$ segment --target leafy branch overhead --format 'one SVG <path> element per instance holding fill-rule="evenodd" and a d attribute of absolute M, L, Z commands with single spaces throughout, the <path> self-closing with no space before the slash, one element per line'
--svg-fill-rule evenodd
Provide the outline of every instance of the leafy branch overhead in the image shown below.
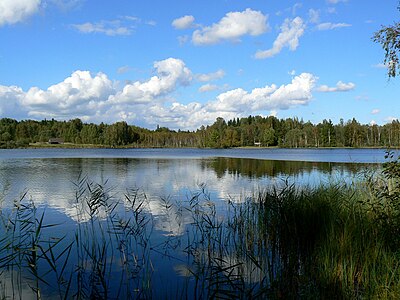
<path fill-rule="evenodd" d="M 383 26 L 379 31 L 375 32 L 373 37 L 373 41 L 381 44 L 385 52 L 384 64 L 387 66 L 389 78 L 395 77 L 400 74 L 399 56 L 400 48 L 400 22 L 396 22 L 391 26 Z M 400 3 L 398 8 L 400 11 Z"/>

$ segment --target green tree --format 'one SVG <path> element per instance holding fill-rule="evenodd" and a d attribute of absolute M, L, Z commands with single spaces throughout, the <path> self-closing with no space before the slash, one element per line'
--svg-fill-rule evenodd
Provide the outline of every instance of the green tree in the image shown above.
<path fill-rule="evenodd" d="M 275 130 L 272 128 L 268 128 L 264 130 L 263 139 L 264 144 L 268 147 L 271 145 L 275 145 L 276 143 Z"/>
<path fill-rule="evenodd" d="M 285 136 L 285 146 L 293 148 L 295 148 L 299 147 L 302 142 L 302 138 L 303 134 L 301 129 L 297 128 L 295 128 L 288 131 Z"/>
<path fill-rule="evenodd" d="M 331 120 L 330 119 L 328 120 L 324 119 L 322 123 L 318 124 L 320 140 L 321 141 L 323 146 L 329 146 L 327 147 L 335 146 L 336 144 L 335 134 L 335 130 Z"/>
<path fill-rule="evenodd" d="M 400 74 L 399 56 L 400 48 L 400 22 L 397 22 L 390 26 L 382 26 L 380 30 L 374 33 L 373 41 L 379 43 L 382 47 L 385 53 L 384 63 L 388 69 L 388 74 L 389 78 L 394 77 Z M 400 3 L 398 8 L 400 11 Z"/>

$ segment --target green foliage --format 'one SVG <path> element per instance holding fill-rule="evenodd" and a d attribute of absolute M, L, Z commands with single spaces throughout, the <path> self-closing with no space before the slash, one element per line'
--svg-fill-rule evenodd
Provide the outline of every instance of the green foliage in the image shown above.
<path fill-rule="evenodd" d="M 371 176 L 368 182 L 368 186 L 373 196 L 367 201 L 365 203 L 368 207 L 368 212 L 374 216 L 376 224 L 384 234 L 386 236 L 387 244 L 393 249 L 397 250 L 400 246 L 400 158 L 395 156 L 394 152 L 388 149 L 386 156 L 387 161 L 383 165 L 382 176 Z"/>
<path fill-rule="evenodd" d="M 341 120 L 339 124 L 333 124 L 331 120 L 324 120 L 320 123 L 314 124 L 296 118 L 278 119 L 274 117 L 249 116 L 241 119 L 235 118 L 227 122 L 222 118 L 217 118 L 214 124 L 206 127 L 202 125 L 197 131 L 175 131 L 165 127 L 158 127 L 155 131 L 128 124 L 124 121 L 108 125 L 104 124 L 83 123 L 79 118 L 68 121 L 45 120 L 41 121 L 28 120 L 18 121 L 10 119 L 0 119 L 0 148 L 6 148 L 27 147 L 29 143 L 47 143 L 49 139 L 56 138 L 62 139 L 66 143 L 78 145 L 117 147 L 199 147 L 222 148 L 245 146 L 261 146 L 266 147 L 275 146 L 295 148 L 302 147 L 400 147 L 400 121 L 396 120 L 382 126 L 365 124 L 361 124 L 354 118 L 345 122 Z"/>
<path fill-rule="evenodd" d="M 399 54 L 400 50 L 400 23 L 397 22 L 390 26 L 382 26 L 380 30 L 374 33 L 373 40 L 375 42 L 381 44 L 385 54 L 384 63 L 387 67 L 388 71 L 388 78 L 395 77 L 400 74 Z M 398 8 L 400 11 L 400 4 Z"/>

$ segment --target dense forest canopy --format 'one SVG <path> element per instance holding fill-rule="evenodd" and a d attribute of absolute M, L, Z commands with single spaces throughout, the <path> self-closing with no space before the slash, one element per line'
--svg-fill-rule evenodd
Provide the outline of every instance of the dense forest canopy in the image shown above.
<path fill-rule="evenodd" d="M 66 143 L 113 147 L 206 147 L 221 148 L 247 146 L 274 146 L 295 148 L 300 147 L 400 147 L 400 123 L 398 119 L 384 125 L 368 124 L 361 124 L 355 119 L 345 121 L 341 119 L 338 124 L 333 124 L 331 120 L 324 120 L 320 123 L 314 124 L 295 118 L 279 119 L 273 116 L 266 117 L 250 116 L 243 118 L 238 118 L 226 121 L 222 118 L 218 118 L 211 126 L 203 126 L 195 131 L 176 131 L 163 127 L 157 127 L 156 131 L 129 125 L 124 121 L 111 124 L 103 124 L 84 123 L 79 119 L 73 119 L 68 121 L 44 120 L 40 121 L 32 120 L 25 120 L 19 121 L 8 118 L 0 119 L 0 148 L 26 147 L 33 143 L 46 142 L 56 137 Z"/>

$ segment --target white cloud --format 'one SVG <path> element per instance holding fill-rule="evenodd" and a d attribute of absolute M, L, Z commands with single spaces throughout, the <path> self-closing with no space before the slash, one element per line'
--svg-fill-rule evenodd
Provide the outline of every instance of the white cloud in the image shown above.
<path fill-rule="evenodd" d="M 226 75 L 225 74 L 224 70 L 220 69 L 216 71 L 216 72 L 204 74 L 200 74 L 196 76 L 197 80 L 201 82 L 205 82 L 217 80 L 222 78 Z"/>
<path fill-rule="evenodd" d="M 355 88 L 355 84 L 351 82 L 347 83 L 345 83 L 341 81 L 339 81 L 336 85 L 335 87 L 330 87 L 326 85 L 322 85 L 317 88 L 317 91 L 322 92 L 344 92 L 352 90 Z"/>
<path fill-rule="evenodd" d="M 205 45 L 216 44 L 223 41 L 231 41 L 235 42 L 240 41 L 240 38 L 245 35 L 257 36 L 263 34 L 269 29 L 269 25 L 267 23 L 267 16 L 262 14 L 260 11 L 255 11 L 248 8 L 242 12 L 228 12 L 219 22 L 201 29 L 194 31 L 192 36 L 192 40 L 195 45 Z"/>
<path fill-rule="evenodd" d="M 196 129 L 203 125 L 212 124 L 218 116 L 227 119 L 245 116 L 256 113 L 270 113 L 275 114 L 280 110 L 288 109 L 301 105 L 307 105 L 312 99 L 312 92 L 318 78 L 309 73 L 303 73 L 293 78 L 290 83 L 281 85 L 272 84 L 247 91 L 241 88 L 232 89 L 225 92 L 221 92 L 214 99 L 203 104 L 197 102 L 185 103 L 180 103 L 172 96 L 178 87 L 190 83 L 193 76 L 191 71 L 181 59 L 169 58 L 154 63 L 155 75 L 144 81 L 136 81 L 122 85 L 117 82 L 111 80 L 103 73 L 92 74 L 88 71 L 75 71 L 66 79 L 45 89 L 34 87 L 25 92 L 20 88 L 12 86 L 0 86 L 0 113 L 5 116 L 16 116 L 17 111 L 19 119 L 31 117 L 40 119 L 47 118 L 65 119 L 80 118 L 85 122 L 108 123 L 124 120 L 132 124 L 147 127 L 153 127 L 157 124 L 175 129 Z M 216 89 L 223 90 L 228 86 L 220 87 L 210 84 L 205 84 L 199 91 L 203 92 Z"/>
<path fill-rule="evenodd" d="M 371 114 L 375 115 L 380 113 L 380 109 L 373 109 L 371 113 Z"/>
<path fill-rule="evenodd" d="M 34 14 L 38 12 L 42 0 L 0 0 L 0 26 L 7 24 L 14 24 L 22 21 Z"/>
<path fill-rule="evenodd" d="M 19 105 L 20 102 L 26 94 L 23 91 L 20 87 L 12 86 L 1 86 L 0 84 L 0 117 L 9 117 L 12 113 L 14 116 L 16 112 L 23 113 L 20 108 Z"/>
<path fill-rule="evenodd" d="M 278 110 L 286 109 L 300 105 L 307 105 L 312 99 L 312 90 L 317 79 L 314 75 L 307 73 L 303 73 L 293 79 L 291 83 L 279 87 L 274 84 L 260 88 L 256 88 L 249 92 L 240 88 L 224 92 L 217 96 L 215 100 L 202 104 L 195 102 L 186 105 L 175 102 L 169 106 L 165 106 L 160 103 L 156 103 L 144 113 L 145 123 L 154 125 L 158 124 L 172 128 L 196 129 L 203 125 L 212 124 L 218 116 L 227 119 L 225 120 L 249 115 L 258 111 L 269 110 L 271 114 L 276 115 Z"/>
<path fill-rule="evenodd" d="M 173 19 L 172 26 L 176 29 L 181 29 L 179 30 L 188 29 L 192 27 L 193 27 L 195 19 L 192 15 L 186 15 L 182 17 L 174 20 Z"/>
<path fill-rule="evenodd" d="M 260 88 L 255 88 L 250 93 L 240 88 L 225 92 L 219 95 L 215 101 L 211 102 L 207 105 L 208 110 L 214 111 L 237 112 L 251 112 L 263 110 L 281 110 L 300 105 L 306 105 L 312 98 L 312 94 L 311 92 L 318 78 L 309 73 L 303 73 L 293 78 L 291 83 L 278 87 L 274 84 Z"/>
<path fill-rule="evenodd" d="M 111 97 L 111 100 L 116 103 L 149 103 L 156 97 L 170 92 L 174 90 L 178 84 L 187 85 L 192 79 L 192 73 L 185 65 L 185 63 L 181 60 L 173 58 L 169 58 L 162 61 L 158 61 L 154 63 L 154 67 L 157 73 L 157 75 L 150 78 L 148 81 L 142 82 L 137 81 L 131 84 L 125 85 L 122 91 L 118 92 L 116 95 Z"/>
<path fill-rule="evenodd" d="M 109 36 L 126 35 L 130 35 L 133 31 L 133 27 L 129 26 L 123 26 L 119 20 L 114 20 L 116 21 L 103 21 L 96 23 L 91 23 L 89 22 L 81 24 L 73 24 L 72 27 L 73 27 L 82 33 L 88 34 L 93 33 L 100 33 L 105 34 Z"/>
<path fill-rule="evenodd" d="M 316 28 L 319 30 L 332 30 L 332 29 L 348 27 L 352 26 L 351 24 L 345 23 L 333 23 L 328 22 L 324 23 L 318 24 Z"/>
<path fill-rule="evenodd" d="M 259 51 L 254 55 L 258 59 L 270 58 L 281 52 L 284 47 L 289 47 L 290 51 L 295 51 L 299 44 L 299 39 L 304 33 L 306 26 L 303 21 L 300 17 L 296 17 L 294 20 L 286 19 L 281 27 L 281 31 L 276 40 L 275 40 L 271 49 L 263 51 Z"/>
<path fill-rule="evenodd" d="M 75 71 L 71 76 L 67 78 L 62 82 L 51 86 L 45 91 L 35 87 L 30 88 L 21 101 L 22 105 L 29 110 L 29 115 L 37 117 L 45 117 L 49 115 L 64 116 L 76 115 L 83 116 L 87 114 L 91 115 L 95 111 L 99 109 L 111 94 L 115 93 L 114 84 L 104 73 L 97 73 L 94 77 L 87 71 Z"/>
<path fill-rule="evenodd" d="M 319 23 L 320 21 L 320 11 L 318 10 L 310 9 L 309 12 L 309 22 L 312 23 Z"/>
<path fill-rule="evenodd" d="M 219 87 L 217 85 L 211 84 L 204 84 L 206 85 L 202 85 L 199 89 L 199 92 L 203 93 L 206 92 L 214 91 L 218 89 Z"/>
<path fill-rule="evenodd" d="M 370 126 L 378 125 L 377 124 L 377 122 L 375 120 L 371 120 L 370 122 Z"/>

